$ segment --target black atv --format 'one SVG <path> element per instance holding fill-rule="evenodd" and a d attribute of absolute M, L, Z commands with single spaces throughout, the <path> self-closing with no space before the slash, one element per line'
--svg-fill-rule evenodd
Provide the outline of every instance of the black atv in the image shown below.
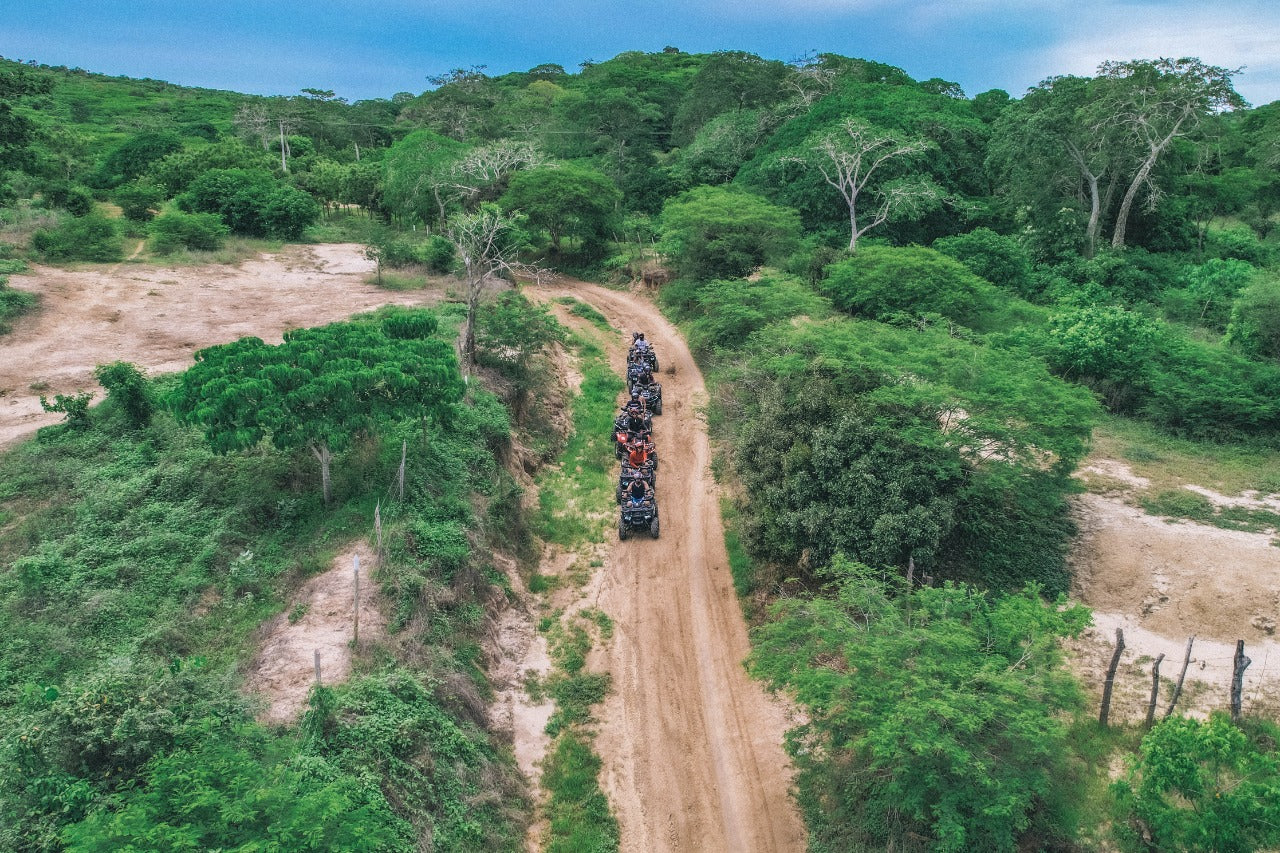
<path fill-rule="evenodd" d="M 659 371 L 657 355 L 654 349 L 651 345 L 643 351 L 637 350 L 633 343 L 628 352 L 627 359 L 629 365 L 642 362 L 648 365 L 650 370 L 655 373 Z"/>
<path fill-rule="evenodd" d="M 648 496 L 639 503 L 632 503 L 629 499 L 623 502 L 620 512 L 620 518 L 618 530 L 620 540 L 626 540 L 632 531 L 647 530 L 652 538 L 656 539 L 659 535 L 659 522 L 657 502 L 652 496 Z"/>
<path fill-rule="evenodd" d="M 630 392 L 638 395 L 647 410 L 656 416 L 662 414 L 662 385 L 656 382 L 648 386 L 636 383 L 630 386 Z"/>
<path fill-rule="evenodd" d="M 634 467 L 624 462 L 622 466 L 616 491 L 617 503 L 622 504 L 627 490 L 635 480 L 639 479 L 647 483 L 651 493 L 656 487 L 656 465 L 648 464 L 642 467 Z"/>

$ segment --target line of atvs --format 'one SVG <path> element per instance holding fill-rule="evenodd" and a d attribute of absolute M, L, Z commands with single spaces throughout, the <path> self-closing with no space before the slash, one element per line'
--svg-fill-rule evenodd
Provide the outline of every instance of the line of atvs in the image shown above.
<path fill-rule="evenodd" d="M 621 463 L 616 495 L 620 507 L 619 538 L 624 541 L 634 531 L 646 531 L 654 538 L 659 537 L 659 518 L 656 488 L 658 457 L 653 437 L 653 416 L 662 414 L 662 388 L 653 375 L 658 371 L 658 357 L 642 332 L 635 332 L 627 358 L 626 382 L 629 398 L 614 421 L 615 454 Z"/>

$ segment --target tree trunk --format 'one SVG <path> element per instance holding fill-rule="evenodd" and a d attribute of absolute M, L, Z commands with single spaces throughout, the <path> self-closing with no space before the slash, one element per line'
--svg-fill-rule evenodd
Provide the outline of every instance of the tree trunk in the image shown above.
<path fill-rule="evenodd" d="M 1159 156 L 1174 138 L 1178 135 L 1183 119 L 1179 119 L 1165 137 L 1157 143 L 1150 144 L 1150 150 L 1124 195 L 1117 216 L 1112 241 L 1112 248 L 1124 249 L 1127 220 L 1138 192 L 1149 176 Z"/>
<path fill-rule="evenodd" d="M 1098 184 L 1098 177 L 1090 172 L 1086 172 L 1085 177 L 1088 184 L 1090 196 L 1090 215 L 1086 230 L 1087 242 L 1087 257 L 1092 259 L 1095 255 L 1098 234 L 1100 229 L 1101 201 Z"/>
<path fill-rule="evenodd" d="M 330 463 L 333 458 L 326 442 L 311 443 L 309 448 L 320 464 L 321 468 L 322 487 L 325 506 L 328 507 L 331 501 Z"/>

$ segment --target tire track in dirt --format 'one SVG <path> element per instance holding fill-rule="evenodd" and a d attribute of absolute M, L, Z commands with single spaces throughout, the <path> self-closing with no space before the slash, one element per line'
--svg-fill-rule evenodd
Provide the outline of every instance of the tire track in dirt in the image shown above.
<path fill-rule="evenodd" d="M 541 300 L 568 295 L 593 305 L 619 332 L 609 360 L 621 367 L 629 329 L 643 330 L 658 350 L 665 414 L 655 419 L 662 537 L 653 541 L 642 535 L 614 545 L 593 584 L 596 603 L 615 623 L 614 639 L 592 653 L 590 668 L 612 673 L 615 687 L 598 711 L 600 722 L 596 745 L 603 761 L 602 784 L 619 819 L 623 851 L 780 851 L 805 849 L 805 830 L 789 794 L 792 768 L 781 744 L 789 724 L 787 708 L 746 675 L 742 663 L 749 650 L 745 623 L 732 585 L 704 417 L 706 387 L 682 337 L 648 299 L 584 283 L 564 280 L 525 291 Z"/>

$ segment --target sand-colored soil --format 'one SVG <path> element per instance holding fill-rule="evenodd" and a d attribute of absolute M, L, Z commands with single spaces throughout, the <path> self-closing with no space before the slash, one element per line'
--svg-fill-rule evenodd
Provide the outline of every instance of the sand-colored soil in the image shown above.
<path fill-rule="evenodd" d="M 587 606 L 602 609 L 615 625 L 613 637 L 592 652 L 590 667 L 613 674 L 613 689 L 600 708 L 596 747 L 603 759 L 602 785 L 619 819 L 623 851 L 779 851 L 805 848 L 804 828 L 788 792 L 792 773 L 781 743 L 790 724 L 786 707 L 746 675 L 742 663 L 749 650 L 744 620 L 732 586 L 715 483 L 711 474 L 709 441 L 700 408 L 707 402 L 704 382 L 682 338 L 647 298 L 576 282 L 563 282 L 532 290 L 546 298 L 569 295 L 590 304 L 606 316 L 619 335 L 608 356 L 621 368 L 630 329 L 644 329 L 660 355 L 665 413 L 654 421 L 660 461 L 658 490 L 662 536 L 654 541 L 644 535 L 611 544 L 582 595 Z"/>
<path fill-rule="evenodd" d="M 285 611 L 263 626 L 259 650 L 248 672 L 245 688 L 266 702 L 259 719 L 266 723 L 285 724 L 295 722 L 306 707 L 309 692 L 315 681 L 315 655 L 319 651 L 321 682 L 330 685 L 345 681 L 351 673 L 355 618 L 355 558 L 359 556 L 360 570 L 359 637 L 361 645 L 376 642 L 385 635 L 386 620 L 376 604 L 376 585 L 371 578 L 375 557 L 373 549 L 364 541 L 356 541 L 336 556 L 328 570 L 306 582 L 292 599 Z"/>
<path fill-rule="evenodd" d="M 138 264 L 86 265 L 71 269 L 35 266 L 30 273 L 11 276 L 10 286 L 40 295 L 40 310 L 17 320 L 11 333 L 0 337 L 0 447 L 61 419 L 62 415 L 42 412 L 38 397 L 88 390 L 103 395 L 92 375 L 96 365 L 125 359 L 154 374 L 186 369 L 197 349 L 251 335 L 276 343 L 287 329 L 320 325 L 386 304 L 419 304 L 439 298 L 436 291 L 390 292 L 367 283 L 373 268 L 358 245 L 287 246 L 283 251 L 233 265 L 165 267 Z"/>
<path fill-rule="evenodd" d="M 1095 626 L 1073 647 L 1077 668 L 1094 700 L 1100 697 L 1105 673 L 1115 642 L 1115 628 L 1123 628 L 1126 647 L 1117 676 L 1111 715 L 1113 719 L 1140 719 L 1145 716 L 1152 684 L 1152 664 L 1162 653 L 1160 714 L 1166 706 L 1172 685 L 1163 682 L 1176 679 L 1184 659 L 1187 637 L 1196 636 L 1179 711 L 1199 716 L 1227 707 L 1236 641 L 1244 639 L 1246 655 L 1253 660 L 1244 676 L 1244 710 L 1274 717 L 1280 715 L 1280 646 L 1273 636 L 1280 617 L 1280 551 L 1270 534 L 1232 531 L 1185 521 L 1174 523 L 1148 515 L 1128 502 L 1123 485 L 1106 495 L 1086 494 L 1075 498 L 1075 517 L 1080 530 L 1071 555 L 1075 576 L 1073 595 L 1094 610 Z M 1104 471 L 1112 484 L 1143 485 L 1121 462 L 1094 462 L 1086 467 Z"/>

